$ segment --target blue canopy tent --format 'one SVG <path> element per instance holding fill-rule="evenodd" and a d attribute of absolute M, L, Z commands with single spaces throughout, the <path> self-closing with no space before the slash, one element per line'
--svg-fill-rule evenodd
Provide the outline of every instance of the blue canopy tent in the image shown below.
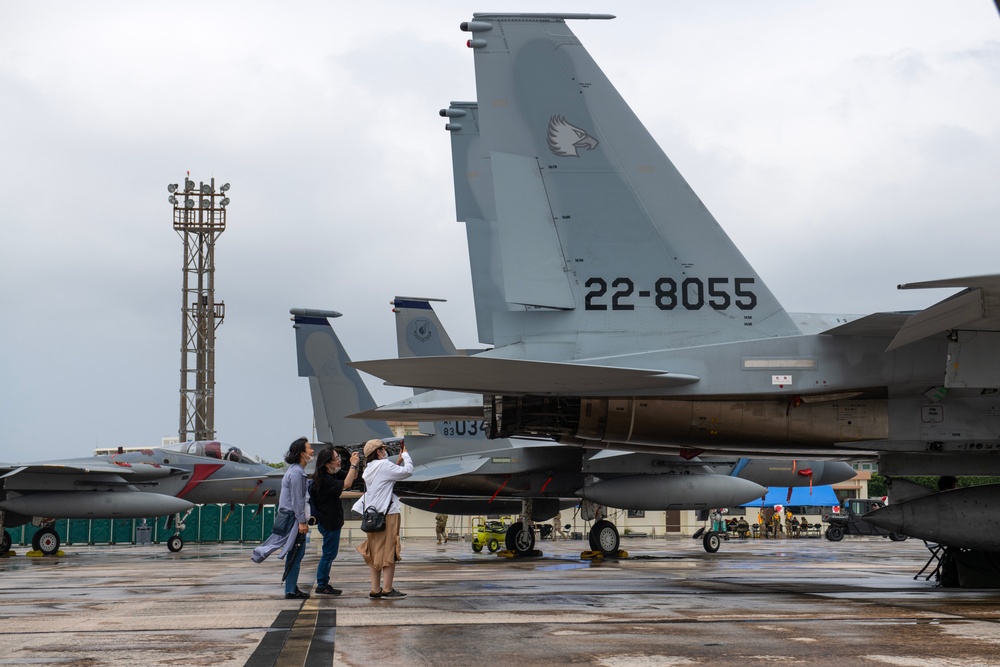
<path fill-rule="evenodd" d="M 834 507 L 841 505 L 830 485 L 825 486 L 816 486 L 811 489 L 807 487 L 792 487 L 792 493 L 790 499 L 788 493 L 788 487 L 777 487 L 769 488 L 768 492 L 763 501 L 759 498 L 741 505 L 741 507 L 771 507 L 778 505 L 785 507 L 808 506 Z"/>

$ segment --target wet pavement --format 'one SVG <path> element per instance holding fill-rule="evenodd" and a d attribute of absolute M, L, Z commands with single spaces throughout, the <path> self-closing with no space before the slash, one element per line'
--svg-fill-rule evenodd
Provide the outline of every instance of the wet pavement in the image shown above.
<path fill-rule="evenodd" d="M 305 602 L 283 599 L 280 561 L 273 558 L 257 566 L 248 559 L 253 545 L 187 545 L 175 555 L 162 546 L 69 547 L 61 558 L 27 558 L 22 553 L 0 561 L 0 665 L 96 666 L 101 665 L 375 665 L 570 664 L 612 667 L 665 667 L 679 665 L 863 665 L 964 666 L 1000 664 L 1000 590 L 945 590 L 914 576 L 930 555 L 921 542 L 858 538 L 832 543 L 819 539 L 726 542 L 717 554 L 705 554 L 699 540 L 623 539 L 629 559 L 581 560 L 582 541 L 539 542 L 543 557 L 513 560 L 472 551 L 467 541 L 438 546 L 433 540 L 407 539 L 394 585 L 409 597 L 393 601 L 369 599 L 368 569 L 346 540 L 332 571 L 332 585 L 345 591 L 341 597 L 314 596 Z M 303 564 L 300 587 L 311 585 L 318 554 L 315 539 Z"/>

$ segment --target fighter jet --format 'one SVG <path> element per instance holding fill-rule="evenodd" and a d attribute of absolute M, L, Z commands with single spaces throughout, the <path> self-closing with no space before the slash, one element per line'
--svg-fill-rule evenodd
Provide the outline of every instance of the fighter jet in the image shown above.
<path fill-rule="evenodd" d="M 8 553 L 12 539 L 4 527 L 16 527 L 32 521 L 43 526 L 33 537 L 33 547 L 45 555 L 57 554 L 61 539 L 53 525 L 56 519 L 146 518 L 168 516 L 175 532 L 167 541 L 168 550 L 176 552 L 183 548 L 183 521 L 196 504 L 221 503 L 276 504 L 283 471 L 274 469 L 258 458 L 216 441 L 195 441 L 165 447 L 86 458 L 30 463 L 0 464 L 0 526 L 1 533 L 0 554 Z"/>
<path fill-rule="evenodd" d="M 567 25 L 569 19 L 611 19 L 610 15 L 540 14 L 477 14 L 462 26 L 474 55 L 479 103 L 456 103 L 444 111 L 453 143 L 454 164 L 457 210 L 470 235 L 483 238 L 472 268 L 496 277 L 491 301 L 476 293 L 480 339 L 496 347 L 479 355 L 361 361 L 354 366 L 394 384 L 435 390 L 374 412 L 387 418 L 484 417 L 489 437 L 539 437 L 590 447 L 612 446 L 648 451 L 849 457 L 876 454 L 883 474 L 1000 474 L 998 363 L 1000 275 L 979 276 L 903 284 L 900 289 L 953 288 L 960 292 L 918 313 L 887 312 L 863 316 L 792 316 L 782 306 L 673 165 Z M 999 491 L 959 489 L 920 499 L 921 511 L 904 517 L 910 535 L 947 521 L 950 544 L 1000 551 Z M 985 531 L 980 514 L 965 512 L 963 495 L 994 518 Z"/>
<path fill-rule="evenodd" d="M 641 510 L 701 509 L 734 506 L 762 496 L 766 486 L 797 486 L 830 484 L 852 478 L 856 472 L 843 462 L 742 459 L 734 456 L 705 459 L 568 446 L 536 440 L 486 438 L 482 419 L 419 423 L 420 435 L 407 437 L 407 445 L 415 464 L 414 476 L 397 485 L 404 503 L 425 510 L 455 514 L 521 514 L 521 520 L 508 530 L 507 548 L 519 555 L 534 550 L 534 531 L 523 529 L 528 521 L 543 521 L 585 499 L 585 519 L 595 518 L 594 506 Z M 390 431 L 384 422 L 346 419 L 348 412 L 371 409 L 375 404 L 328 319 L 341 316 L 333 311 L 292 309 L 300 376 L 309 377 L 320 438 L 339 445 L 382 436 Z M 457 355 L 476 354 L 479 350 L 458 350 L 432 308 L 430 299 L 397 296 L 393 301 L 399 356 L 408 357 L 428 354 Z M 616 526 L 605 517 L 594 522 L 589 535 L 592 548 L 609 555 L 619 552 L 620 538 Z M 710 552 L 719 549 L 718 536 L 706 534 L 702 542 Z"/>

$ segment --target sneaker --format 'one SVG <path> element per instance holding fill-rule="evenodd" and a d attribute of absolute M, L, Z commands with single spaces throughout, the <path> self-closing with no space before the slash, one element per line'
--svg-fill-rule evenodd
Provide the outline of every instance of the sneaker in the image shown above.
<path fill-rule="evenodd" d="M 285 599 L 307 599 L 311 596 L 309 594 L 297 589 L 295 592 L 289 593 L 285 593 Z"/>
<path fill-rule="evenodd" d="M 318 594 L 335 596 L 340 595 L 343 591 L 340 589 L 335 589 L 329 585 L 318 588 L 315 592 Z"/>
<path fill-rule="evenodd" d="M 407 594 L 400 592 L 394 588 L 387 592 L 383 592 L 380 597 L 387 598 L 401 598 L 406 597 Z"/>
<path fill-rule="evenodd" d="M 379 598 L 383 596 L 383 592 L 381 590 L 377 592 L 373 592 L 375 591 L 369 593 L 369 597 L 375 599 Z"/>

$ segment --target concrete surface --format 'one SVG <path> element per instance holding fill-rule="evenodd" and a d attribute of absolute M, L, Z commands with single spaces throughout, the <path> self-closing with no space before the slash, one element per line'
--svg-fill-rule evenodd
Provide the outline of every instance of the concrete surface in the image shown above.
<path fill-rule="evenodd" d="M 1000 664 L 1000 591 L 944 590 L 914 576 L 929 556 L 922 542 L 895 543 L 876 538 L 848 538 L 838 544 L 819 539 L 727 542 L 717 554 L 705 554 L 699 540 L 622 539 L 631 558 L 594 562 L 579 559 L 583 541 L 540 542 L 542 558 L 513 560 L 473 552 L 466 541 L 439 546 L 429 539 L 404 541 L 404 561 L 397 566 L 396 587 L 410 596 L 394 601 L 368 599 L 368 570 L 352 546 L 344 543 L 332 572 L 333 585 L 346 591 L 340 598 L 316 596 L 302 603 L 283 599 L 278 559 L 255 565 L 248 559 L 253 546 L 187 544 L 177 555 L 160 546 L 70 547 L 62 558 L 0 557 L 0 665 L 112 666 L 203 665 L 470 665 L 495 663 L 518 666 L 568 664 L 614 667 L 663 667 L 679 665 L 863 665 L 964 666 Z M 300 587 L 312 587 L 318 543 L 314 540 L 303 564 Z"/>

